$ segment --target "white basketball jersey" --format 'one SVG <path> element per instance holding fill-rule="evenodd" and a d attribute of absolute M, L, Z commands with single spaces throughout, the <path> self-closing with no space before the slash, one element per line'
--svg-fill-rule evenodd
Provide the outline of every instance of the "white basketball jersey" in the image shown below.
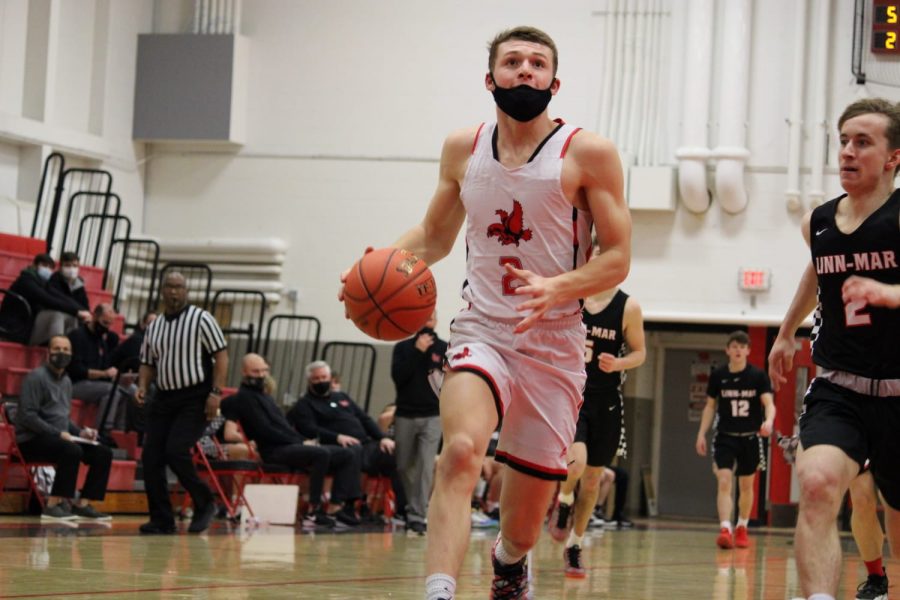
<path fill-rule="evenodd" d="M 514 307 L 528 299 L 528 295 L 515 295 L 514 288 L 524 282 L 506 274 L 505 264 L 528 270 L 544 277 L 550 277 L 575 269 L 586 261 L 591 252 L 590 233 L 592 221 L 590 212 L 577 210 L 563 194 L 561 183 L 562 163 L 571 138 L 580 130 L 557 119 L 558 126 L 538 147 L 528 162 L 517 168 L 506 168 L 495 158 L 496 124 L 482 124 L 478 131 L 461 188 L 461 199 L 466 210 L 467 276 L 462 289 L 462 298 L 480 312 L 497 319 L 522 319 L 529 313 L 516 311 Z M 580 301 L 574 300 L 552 307 L 544 317 L 552 319 L 580 313 Z"/>

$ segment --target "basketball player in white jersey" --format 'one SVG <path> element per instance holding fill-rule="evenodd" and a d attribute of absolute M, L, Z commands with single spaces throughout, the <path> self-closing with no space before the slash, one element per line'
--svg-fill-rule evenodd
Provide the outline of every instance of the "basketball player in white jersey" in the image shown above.
<path fill-rule="evenodd" d="M 900 303 L 900 194 L 893 183 L 900 166 L 900 106 L 885 99 L 863 99 L 849 105 L 839 120 L 839 157 L 841 186 L 847 193 L 814 209 L 803 219 L 802 232 L 812 254 L 769 356 L 769 372 L 776 389 L 786 381 L 784 373 L 792 368 L 796 331 L 809 312 L 817 308 L 813 337 L 813 360 L 821 369 L 807 392 L 800 421 L 800 448 L 796 465 L 801 494 L 795 539 L 796 555 L 801 588 L 810 600 L 834 600 L 841 571 L 841 549 L 835 521 L 845 492 L 868 458 L 874 478 L 885 499 L 889 538 L 897 541 L 900 530 L 900 470 L 897 459 L 900 450 L 900 360 L 900 313 L 896 309 Z"/>
<path fill-rule="evenodd" d="M 496 121 L 450 133 L 443 146 L 437 187 L 422 222 L 400 237 L 393 246 L 407 249 L 431 265 L 449 253 L 466 219 L 467 269 L 462 293 L 469 306 L 452 322 L 447 373 L 440 396 L 444 445 L 428 515 L 426 596 L 430 600 L 451 600 L 470 536 L 470 501 L 491 434 L 503 419 L 496 459 L 507 464 L 500 501 L 501 529 L 492 553 L 494 572 L 491 595 L 494 600 L 529 597 L 527 553 L 537 541 L 556 482 L 566 478 L 566 452 L 573 439 L 584 379 L 584 332 L 579 299 L 618 285 L 629 271 L 631 222 L 623 194 L 623 175 L 616 148 L 610 141 L 548 117 L 547 104 L 560 88 L 556 44 L 544 32 L 530 27 L 520 27 L 500 33 L 491 43 L 484 85 L 497 104 Z M 601 241 L 599 256 L 587 263 L 592 222 Z"/>

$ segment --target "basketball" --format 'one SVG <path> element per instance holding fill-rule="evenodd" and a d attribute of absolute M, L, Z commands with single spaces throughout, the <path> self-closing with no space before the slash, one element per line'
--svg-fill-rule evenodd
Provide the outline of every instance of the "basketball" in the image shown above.
<path fill-rule="evenodd" d="M 395 341 L 409 337 L 420 330 L 433 313 L 436 301 L 436 283 L 430 270 L 424 262 L 406 250 L 391 248 L 383 248 L 368 253 L 353 265 L 346 279 L 344 289 L 344 301 L 349 317 L 359 329 L 371 337 L 385 341 Z"/>

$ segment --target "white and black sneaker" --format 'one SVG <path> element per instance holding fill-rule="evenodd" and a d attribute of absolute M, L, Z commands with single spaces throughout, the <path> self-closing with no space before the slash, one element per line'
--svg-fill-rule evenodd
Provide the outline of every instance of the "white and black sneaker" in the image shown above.
<path fill-rule="evenodd" d="M 885 572 L 883 575 L 868 574 L 867 580 L 859 585 L 857 589 L 856 600 L 887 600 L 888 596 L 888 579 Z"/>

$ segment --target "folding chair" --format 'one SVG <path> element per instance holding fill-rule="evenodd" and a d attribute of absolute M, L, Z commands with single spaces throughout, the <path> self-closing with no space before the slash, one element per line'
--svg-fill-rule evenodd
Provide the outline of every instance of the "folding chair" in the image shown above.
<path fill-rule="evenodd" d="M 213 485 L 216 493 L 228 512 L 229 518 L 233 519 L 237 518 L 239 508 L 244 505 L 252 517 L 253 512 L 243 493 L 244 487 L 249 480 L 262 480 L 265 474 L 260 463 L 254 460 L 228 460 L 223 449 L 217 440 L 213 437 L 217 452 L 217 456 L 211 460 L 206 456 L 199 441 L 195 445 L 193 452 L 194 463 L 200 468 L 201 476 L 205 475 Z M 222 484 L 221 477 L 230 477 L 234 479 L 236 490 L 236 498 L 232 499 Z M 188 500 L 185 496 L 185 505 Z"/>
<path fill-rule="evenodd" d="M 37 469 L 41 467 L 54 467 L 56 463 L 48 462 L 35 462 L 27 461 L 22 454 L 16 441 L 16 433 L 13 423 L 15 406 L 5 402 L 0 402 L 0 493 L 4 493 L 8 477 L 13 465 L 21 465 L 28 486 L 26 490 L 11 490 L 12 493 L 26 493 L 26 504 L 34 494 L 42 510 L 45 505 L 45 501 L 35 481 Z"/>

